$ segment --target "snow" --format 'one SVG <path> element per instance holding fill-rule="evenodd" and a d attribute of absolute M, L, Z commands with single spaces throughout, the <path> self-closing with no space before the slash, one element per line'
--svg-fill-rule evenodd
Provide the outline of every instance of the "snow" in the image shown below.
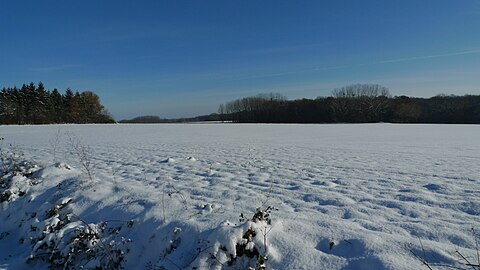
<path fill-rule="evenodd" d="M 70 255 L 87 269 L 117 261 L 127 269 L 245 269 L 259 263 L 258 257 L 237 256 L 239 244 L 245 248 L 241 252 L 256 250 L 267 257 L 266 269 L 428 269 L 413 253 L 424 259 L 433 266 L 437 263 L 465 267 L 456 250 L 477 264 L 474 232 L 480 232 L 480 127 L 475 125 L 395 125 L 391 124 L 325 125 L 217 124 L 0 126 L 2 156 L 14 152 L 18 158 L 34 164 L 25 175 L 11 176 L 9 199 L 0 204 L 0 269 L 48 269 L 49 262 L 38 259 L 40 250 L 55 253 L 58 259 L 78 247 L 88 247 L 90 253 Z M 264 211 L 270 205 L 272 210 L 269 217 L 254 222 L 252 218 L 259 208 Z M 84 146 L 83 157 L 75 152 L 74 145 Z M 103 254 L 102 258 L 88 258 L 89 254 Z"/>

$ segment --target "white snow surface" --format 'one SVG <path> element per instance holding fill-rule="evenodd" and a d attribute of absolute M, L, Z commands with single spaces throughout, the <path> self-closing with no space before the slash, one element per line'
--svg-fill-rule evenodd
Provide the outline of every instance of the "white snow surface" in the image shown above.
<path fill-rule="evenodd" d="M 59 232 L 65 234 L 77 227 L 87 231 L 93 227 L 85 225 L 105 222 L 123 224 L 120 234 L 129 249 L 121 265 L 127 269 L 244 269 L 253 263 L 248 258 L 236 260 L 231 266 L 227 264 L 231 254 L 235 257 L 235 244 L 243 242 L 249 250 L 256 247 L 267 256 L 266 269 L 428 269 L 413 253 L 424 259 L 437 269 L 443 264 L 466 268 L 457 251 L 476 263 L 475 233 L 480 231 L 480 125 L 399 125 L 389 124 L 285 125 L 263 124 L 178 124 L 136 125 L 103 125 L 0 126 L 1 149 L 24 154 L 23 158 L 38 165 L 33 177 L 39 184 L 21 186 L 26 177 L 14 176 L 16 188 L 24 188 L 26 195 L 0 203 L 0 269 L 48 269 L 48 262 L 27 260 L 35 249 L 59 235 L 50 233 L 42 242 L 32 243 L 23 239 L 35 239 L 31 226 L 55 227 L 59 220 L 59 215 L 41 217 L 53 206 L 82 220 L 74 220 Z M 90 170 L 94 178 L 90 180 L 72 146 L 77 142 L 84 146 L 91 161 Z M 271 224 L 249 221 L 258 207 L 272 206 Z M 270 229 L 266 237 L 258 233 L 250 242 L 241 238 L 248 228 L 261 229 Z M 94 267 L 94 263 L 86 261 L 85 268 Z M 248 219 L 240 223 L 241 213 Z"/>

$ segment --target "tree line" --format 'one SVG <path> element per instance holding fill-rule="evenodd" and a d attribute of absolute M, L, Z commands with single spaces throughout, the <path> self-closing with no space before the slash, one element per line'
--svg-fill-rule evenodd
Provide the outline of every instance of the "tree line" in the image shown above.
<path fill-rule="evenodd" d="M 392 96 L 387 88 L 376 84 L 355 84 L 332 90 L 332 96 L 326 97 L 319 97 L 315 99 L 305 99 L 289 100 L 280 94 L 265 94 L 233 100 L 219 106 L 218 115 L 211 115 L 211 120 L 217 120 L 250 123 L 362 123 L 380 122 L 403 123 L 457 123 L 480 124 L 480 95 L 466 95 L 462 96 L 446 95 L 439 95 L 429 98 L 423 98 L 403 96 Z"/>
<path fill-rule="evenodd" d="M 143 124 L 166 123 L 185 123 L 196 122 L 215 121 L 219 121 L 220 119 L 218 114 L 211 114 L 209 115 L 202 115 L 194 117 L 184 118 L 172 118 L 174 119 L 161 118 L 158 116 L 142 116 L 136 117 L 132 119 L 124 119 L 119 121 L 119 123 L 128 123 Z"/>
<path fill-rule="evenodd" d="M 0 93 L 0 124 L 42 124 L 65 123 L 115 123 L 114 119 L 108 113 L 100 102 L 99 96 L 90 91 L 80 92 L 69 89 L 63 94 L 56 89 L 51 91 L 46 89 L 43 83 L 39 82 L 37 86 L 33 83 L 25 84 L 20 88 L 15 87 L 11 88 L 3 88 Z"/>

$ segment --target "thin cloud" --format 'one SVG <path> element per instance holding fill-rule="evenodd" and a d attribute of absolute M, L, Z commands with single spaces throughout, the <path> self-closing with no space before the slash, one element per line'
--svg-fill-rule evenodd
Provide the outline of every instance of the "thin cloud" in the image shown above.
<path fill-rule="evenodd" d="M 475 49 L 477 50 L 471 50 L 456 52 L 447 53 L 443 54 L 439 54 L 420 56 L 412 57 L 387 60 L 377 62 L 378 64 L 395 63 L 412 61 L 419 60 L 423 60 L 430 59 L 447 57 L 463 55 L 480 53 L 480 49 Z"/>
<path fill-rule="evenodd" d="M 288 75 L 297 74 L 315 71 L 324 71 L 341 69 L 351 67 L 349 66 L 330 66 L 328 67 L 319 67 L 307 69 L 292 71 L 275 73 L 259 75 L 245 76 L 246 77 L 237 78 L 229 80 L 227 81 L 236 81 L 250 79 L 264 78 L 273 77 L 283 76 Z"/>
<path fill-rule="evenodd" d="M 407 62 L 440 58 L 474 54 L 480 53 L 480 49 L 475 49 L 473 50 L 469 50 L 439 54 L 427 55 L 410 57 L 393 59 L 383 60 L 375 62 L 357 64 L 353 65 L 328 66 L 326 67 L 318 67 L 306 69 L 283 72 L 267 74 L 247 76 L 230 80 L 231 81 L 235 81 L 248 79 L 252 79 L 274 77 L 304 73 L 308 72 L 323 71 L 344 69 L 365 66 L 385 64 L 392 64 L 396 63 Z"/>
<path fill-rule="evenodd" d="M 311 44 L 308 44 L 292 46 L 276 47 L 271 47 L 247 50 L 237 51 L 237 53 L 242 54 L 248 55 L 269 54 L 278 53 L 291 52 L 308 49 L 310 48 L 314 48 L 325 45 L 325 43 L 315 43 Z"/>
<path fill-rule="evenodd" d="M 79 67 L 79 65 L 75 65 L 69 64 L 71 65 L 60 65 L 56 66 L 40 67 L 32 68 L 31 70 L 35 72 L 54 72 L 61 71 L 73 68 Z"/>

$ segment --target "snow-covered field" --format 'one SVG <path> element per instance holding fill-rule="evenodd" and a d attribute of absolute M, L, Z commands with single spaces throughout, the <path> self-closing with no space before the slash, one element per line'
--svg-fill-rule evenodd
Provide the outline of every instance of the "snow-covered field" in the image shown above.
<path fill-rule="evenodd" d="M 3 184 L 0 191 L 13 194 L 0 205 L 0 269 L 46 269 L 50 263 L 90 267 L 115 263 L 128 269 L 244 269 L 263 265 L 261 257 L 266 256 L 265 269 L 429 269 L 420 260 L 425 260 L 434 269 L 444 269 L 440 264 L 472 269 L 461 256 L 478 265 L 474 232 L 480 234 L 480 125 L 402 125 L 380 124 L 348 125 L 172 124 L 156 125 L 65 125 L 43 126 L 0 126 L 2 155 L 8 157 L 14 152 L 17 160 L 29 160 L 38 166 L 11 178 L 8 187 Z M 271 210 L 271 216 L 259 215 L 252 219 L 258 207 Z M 81 162 L 89 169 L 92 180 Z"/>

